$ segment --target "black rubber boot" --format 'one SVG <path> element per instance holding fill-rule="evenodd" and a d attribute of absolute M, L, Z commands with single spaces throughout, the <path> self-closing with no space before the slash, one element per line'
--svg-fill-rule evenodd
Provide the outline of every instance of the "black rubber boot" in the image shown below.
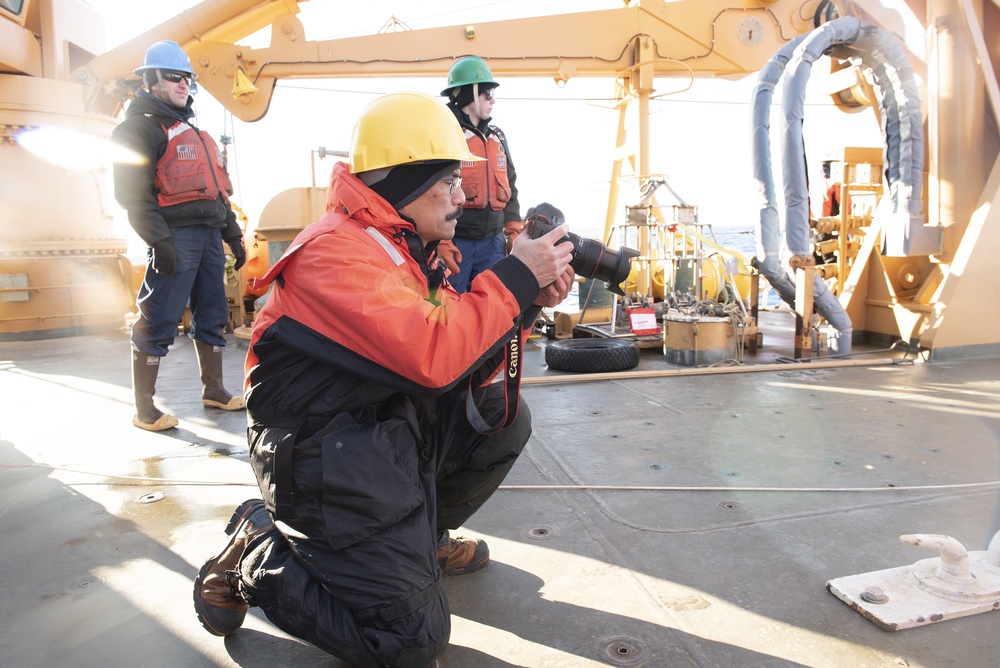
<path fill-rule="evenodd" d="M 153 400 L 159 367 L 160 356 L 146 355 L 133 349 L 132 354 L 132 374 L 135 408 L 136 412 L 132 421 L 134 426 L 145 430 L 157 432 L 176 427 L 179 423 L 175 416 L 164 413 L 155 407 Z"/>
<path fill-rule="evenodd" d="M 223 348 L 195 340 L 195 347 L 199 364 L 203 386 L 202 399 L 203 405 L 228 411 L 240 410 L 245 408 L 245 399 L 241 396 L 233 396 L 225 388 L 223 382 Z"/>

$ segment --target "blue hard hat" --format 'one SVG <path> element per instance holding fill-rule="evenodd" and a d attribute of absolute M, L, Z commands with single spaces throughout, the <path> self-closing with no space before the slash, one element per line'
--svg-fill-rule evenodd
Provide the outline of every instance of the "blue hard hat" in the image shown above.
<path fill-rule="evenodd" d="M 149 47 L 145 53 L 143 64 L 132 72 L 141 76 L 145 71 L 155 69 L 182 72 L 196 77 L 187 55 L 175 41 L 163 40 L 155 43 Z"/>

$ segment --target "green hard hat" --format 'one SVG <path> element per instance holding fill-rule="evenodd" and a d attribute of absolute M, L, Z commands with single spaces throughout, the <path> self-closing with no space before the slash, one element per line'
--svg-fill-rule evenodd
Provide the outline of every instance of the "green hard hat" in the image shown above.
<path fill-rule="evenodd" d="M 500 85 L 492 77 L 492 73 L 489 67 L 483 59 L 477 56 L 469 56 L 458 59 L 451 67 L 448 76 L 446 88 L 440 94 L 447 97 L 453 89 L 472 84 L 489 84 L 495 87 Z"/>

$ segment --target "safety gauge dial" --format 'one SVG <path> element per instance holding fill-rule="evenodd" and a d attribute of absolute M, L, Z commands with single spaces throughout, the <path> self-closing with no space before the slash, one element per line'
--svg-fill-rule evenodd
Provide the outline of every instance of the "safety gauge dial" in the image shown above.
<path fill-rule="evenodd" d="M 740 43 L 746 46 L 756 46 L 762 41 L 764 34 L 764 26 L 760 19 L 754 16 L 745 16 L 739 22 L 737 28 L 737 37 Z"/>

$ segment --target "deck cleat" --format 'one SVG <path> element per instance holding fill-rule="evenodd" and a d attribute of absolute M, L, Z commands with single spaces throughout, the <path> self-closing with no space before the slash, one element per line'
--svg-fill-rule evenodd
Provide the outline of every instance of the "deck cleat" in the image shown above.
<path fill-rule="evenodd" d="M 937 534 L 909 534 L 900 536 L 900 541 L 907 545 L 938 550 L 940 556 L 918 561 L 911 565 L 834 579 L 827 582 L 828 590 L 875 625 L 886 631 L 895 631 L 1000 609 L 1000 531 L 991 540 L 986 551 L 968 552 L 960 542 L 950 536 Z"/>

